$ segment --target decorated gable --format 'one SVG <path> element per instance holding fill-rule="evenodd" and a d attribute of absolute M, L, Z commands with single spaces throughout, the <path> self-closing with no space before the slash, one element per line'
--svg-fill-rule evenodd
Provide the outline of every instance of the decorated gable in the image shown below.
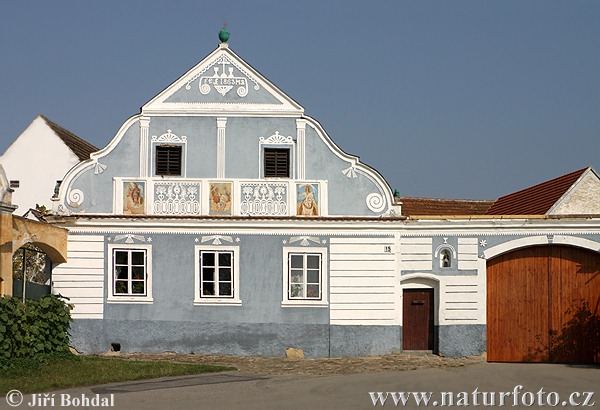
<path fill-rule="evenodd" d="M 277 217 L 380 216 L 393 214 L 391 190 L 379 173 L 343 151 L 333 142 L 317 121 L 303 114 L 303 108 L 230 50 L 226 42 L 222 44 L 193 68 L 142 107 L 141 113 L 130 118 L 106 147 L 72 169 L 63 180 L 57 212 L 72 213 L 163 216 L 269 216 Z"/>

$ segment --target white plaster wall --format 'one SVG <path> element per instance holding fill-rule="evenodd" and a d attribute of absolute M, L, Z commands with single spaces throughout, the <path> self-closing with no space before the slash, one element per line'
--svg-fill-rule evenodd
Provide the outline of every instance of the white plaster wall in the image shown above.
<path fill-rule="evenodd" d="M 53 269 L 52 278 L 52 292 L 68 297 L 74 306 L 71 316 L 75 319 L 103 319 L 104 289 L 104 237 L 99 235 L 69 235 L 68 240 L 67 263 L 61 264 Z"/>
<path fill-rule="evenodd" d="M 57 180 L 62 180 L 67 171 L 73 166 L 79 162 L 78 158 L 52 130 L 41 117 L 37 117 L 7 150 L 0 159 L 9 180 L 17 180 L 20 184 L 19 188 L 15 188 L 12 197 L 13 204 L 18 205 L 15 215 L 22 215 L 31 208 L 35 208 L 36 204 L 45 205 L 48 209 L 52 209 L 52 197 Z"/>
<path fill-rule="evenodd" d="M 600 214 L 600 182 L 594 172 L 588 170 L 584 175 L 580 181 L 561 199 L 548 214 L 555 215 L 596 214 Z"/>
<path fill-rule="evenodd" d="M 330 243 L 330 323 L 337 325 L 397 325 L 399 321 L 400 310 L 398 289 L 397 264 L 395 250 L 394 238 L 385 239 L 379 238 L 331 238 Z"/>

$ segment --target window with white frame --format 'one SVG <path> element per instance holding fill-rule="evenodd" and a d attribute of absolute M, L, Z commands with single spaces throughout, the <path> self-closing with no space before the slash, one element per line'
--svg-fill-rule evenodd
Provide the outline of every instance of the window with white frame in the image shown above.
<path fill-rule="evenodd" d="M 151 277 L 151 245 L 129 245 L 123 246 L 117 245 L 113 245 L 108 248 L 110 253 L 109 274 L 111 275 L 110 286 L 108 301 L 133 302 L 152 302 Z"/>
<path fill-rule="evenodd" d="M 239 296 L 239 268 L 238 247 L 212 247 L 196 246 L 196 278 L 195 303 L 202 304 L 229 304 L 238 305 L 242 303 Z"/>
<path fill-rule="evenodd" d="M 322 248 L 313 248 L 309 249 L 303 248 L 284 248 L 284 292 L 282 305 L 304 305 L 327 306 L 327 273 L 326 268 L 327 262 L 326 249 Z"/>

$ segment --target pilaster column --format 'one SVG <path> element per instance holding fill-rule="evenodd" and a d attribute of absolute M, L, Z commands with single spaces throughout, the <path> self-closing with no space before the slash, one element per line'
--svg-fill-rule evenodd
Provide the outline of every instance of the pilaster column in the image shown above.
<path fill-rule="evenodd" d="M 141 117 L 140 120 L 140 177 L 144 178 L 148 176 L 149 164 L 149 143 L 148 138 L 150 119 L 149 117 Z"/>
<path fill-rule="evenodd" d="M 296 119 L 297 131 L 297 148 L 296 146 L 297 157 L 296 161 L 297 165 L 297 177 L 300 181 L 305 179 L 305 139 L 306 119 Z"/>
<path fill-rule="evenodd" d="M 13 282 L 13 237 L 12 214 L 16 209 L 16 206 L 8 203 L 0 202 L 0 296 L 12 296 Z"/>
<path fill-rule="evenodd" d="M 226 134 L 226 130 L 227 118 L 217 118 L 217 178 L 225 178 L 225 152 Z"/>

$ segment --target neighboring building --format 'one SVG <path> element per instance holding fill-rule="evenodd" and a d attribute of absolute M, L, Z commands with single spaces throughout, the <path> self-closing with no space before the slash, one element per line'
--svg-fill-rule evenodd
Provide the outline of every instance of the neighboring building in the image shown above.
<path fill-rule="evenodd" d="M 68 297 L 74 303 L 72 337 L 75 348 L 88 354 L 119 346 L 122 351 L 170 352 L 281 356 L 287 346 L 303 349 L 309 358 L 383 354 L 409 350 L 429 350 L 452 356 L 488 353 L 491 360 L 522 361 L 598 361 L 600 353 L 577 350 L 569 356 L 555 349 L 561 340 L 548 339 L 548 331 L 567 327 L 572 299 L 584 299 L 591 309 L 600 297 L 600 218 L 600 181 L 591 168 L 543 185 L 547 191 L 526 190 L 517 201 L 539 203 L 552 191 L 552 202 L 521 216 L 518 208 L 503 207 L 509 196 L 494 201 L 467 201 L 400 198 L 395 204 L 390 187 L 379 173 L 339 149 L 316 120 L 304 115 L 304 109 L 258 73 L 224 43 L 140 109 L 141 113 L 127 120 L 110 143 L 66 174 L 56 206 L 56 223 L 69 229 L 69 261 L 53 270 L 54 291 Z M 562 267 L 558 274 L 548 270 L 549 261 Z M 565 285 L 556 288 L 553 275 L 558 275 Z M 510 214 L 494 215 L 494 209 L 506 210 Z"/>
<path fill-rule="evenodd" d="M 56 124 L 42 115 L 38 115 L 33 121 L 9 147 L 2 156 L 0 160 L 10 181 L 10 185 L 13 190 L 13 204 L 18 206 L 17 214 L 23 215 L 31 208 L 35 208 L 36 204 L 43 205 L 48 209 L 52 209 L 52 199 L 57 182 L 61 181 L 67 171 L 80 162 L 90 158 L 90 154 L 98 150 L 96 147 Z"/>

